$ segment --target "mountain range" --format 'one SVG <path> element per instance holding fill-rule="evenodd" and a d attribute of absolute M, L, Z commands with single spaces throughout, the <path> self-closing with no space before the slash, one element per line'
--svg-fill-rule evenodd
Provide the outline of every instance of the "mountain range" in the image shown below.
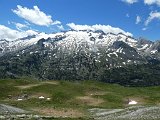
<path fill-rule="evenodd" d="M 126 35 L 122 33 L 115 34 L 113 33 L 105 33 L 102 31 L 80 30 L 78 31 L 72 30 L 62 32 L 49 34 L 43 33 L 38 33 L 34 35 L 21 38 L 13 40 L 0 39 L 0 78 L 12 77 L 29 76 L 41 79 L 76 80 L 90 80 L 88 79 L 96 80 L 113 83 L 117 83 L 125 85 L 141 85 L 145 86 L 152 85 L 160 85 L 159 75 L 160 77 L 160 41 L 150 41 L 143 38 L 139 38 L 137 39 Z"/>

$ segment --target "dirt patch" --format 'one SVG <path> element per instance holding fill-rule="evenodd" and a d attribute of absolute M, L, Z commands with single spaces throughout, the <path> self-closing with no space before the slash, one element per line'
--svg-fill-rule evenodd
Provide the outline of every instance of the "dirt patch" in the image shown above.
<path fill-rule="evenodd" d="M 41 84 L 49 84 L 58 85 L 60 83 L 57 81 L 43 81 L 45 82 L 41 82 Z"/>
<path fill-rule="evenodd" d="M 100 98 L 94 98 L 90 96 L 83 96 L 81 97 L 77 97 L 76 99 L 82 104 L 84 104 L 92 106 L 99 106 L 102 102 L 103 104 L 104 100 Z"/>
<path fill-rule="evenodd" d="M 37 84 L 32 84 L 19 86 L 15 86 L 21 89 L 27 89 L 38 86 L 46 84 L 58 85 L 60 83 L 56 81 L 43 81 L 45 82 L 41 82 Z"/>
<path fill-rule="evenodd" d="M 34 108 L 36 109 L 32 109 L 32 110 L 41 114 L 52 116 L 57 117 L 67 117 L 74 118 L 83 117 L 84 115 L 85 114 L 80 111 L 72 109 L 66 109 L 68 108 L 61 109 L 47 108 L 39 109 L 41 108 Z"/>
<path fill-rule="evenodd" d="M 102 96 L 107 94 L 107 92 L 103 91 L 94 91 L 96 92 L 91 91 L 89 92 L 87 92 L 86 95 L 89 96 Z"/>
<path fill-rule="evenodd" d="M 41 85 L 42 84 L 29 84 L 29 85 L 17 86 L 15 86 L 21 89 L 27 89 Z"/>

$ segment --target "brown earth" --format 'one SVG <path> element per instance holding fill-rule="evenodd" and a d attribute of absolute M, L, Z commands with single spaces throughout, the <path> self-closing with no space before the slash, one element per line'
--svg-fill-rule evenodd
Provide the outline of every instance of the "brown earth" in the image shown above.
<path fill-rule="evenodd" d="M 85 114 L 80 111 L 69 108 L 68 109 L 66 108 L 61 109 L 47 108 L 41 108 L 43 109 L 37 108 L 36 108 L 32 109 L 32 110 L 41 114 L 52 116 L 57 117 L 67 117 L 74 118 L 83 117 L 84 115 Z"/>
<path fill-rule="evenodd" d="M 46 84 L 50 84 L 57 85 L 60 83 L 56 81 L 43 81 L 45 82 L 41 82 L 37 84 L 32 84 L 19 86 L 15 86 L 21 89 L 27 89 L 38 86 Z"/>
<path fill-rule="evenodd" d="M 82 96 L 80 97 L 76 97 L 76 98 L 78 101 L 79 102 L 82 104 L 86 104 L 92 106 L 99 106 L 102 102 L 103 104 L 104 100 L 100 98 L 96 98 L 89 96 Z"/>

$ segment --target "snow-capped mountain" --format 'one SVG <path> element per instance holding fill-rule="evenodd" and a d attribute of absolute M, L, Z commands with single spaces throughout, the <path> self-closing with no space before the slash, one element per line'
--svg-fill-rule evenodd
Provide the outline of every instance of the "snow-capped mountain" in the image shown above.
<path fill-rule="evenodd" d="M 45 38 L 45 34 L 43 33 L 40 34 L 35 35 L 31 36 L 28 36 L 24 38 L 20 38 L 15 40 L 9 40 L 1 39 L 0 42 L 0 55 L 7 54 L 5 53 L 17 51 L 25 48 L 29 46 L 31 46 L 35 44 L 40 40 L 38 39 Z"/>
<path fill-rule="evenodd" d="M 37 77 L 43 79 L 55 79 L 80 80 L 84 80 L 88 79 L 93 80 L 98 80 L 117 83 L 130 84 L 135 85 L 140 83 L 144 84 L 148 84 L 148 82 L 145 83 L 146 80 L 151 80 L 149 84 L 160 84 L 157 80 L 159 80 L 159 67 L 157 63 L 159 64 L 160 56 L 160 42 L 158 41 L 154 42 L 146 40 L 142 38 L 136 39 L 132 37 L 125 35 L 121 33 L 118 34 L 108 33 L 107 34 L 101 31 L 78 31 L 70 30 L 70 31 L 48 34 L 44 33 L 40 33 L 35 35 L 26 37 L 11 41 L 5 40 L 0 40 L 0 77 L 3 78 L 7 76 L 32 76 Z M 152 81 L 153 78 L 155 78 L 156 82 Z"/>
<path fill-rule="evenodd" d="M 62 51 L 67 52 L 68 52 L 68 54 L 75 52 L 75 53 L 81 50 L 82 51 L 83 50 L 87 54 L 92 52 L 96 53 L 99 58 L 101 55 L 101 51 L 105 52 L 108 57 L 108 58 L 115 57 L 122 59 L 124 57 L 128 58 L 125 60 L 130 61 L 133 59 L 142 59 L 146 56 L 150 56 L 152 57 L 159 52 L 159 42 L 155 42 L 155 43 L 141 38 L 138 40 L 132 37 L 128 36 L 125 35 L 121 33 L 117 34 L 110 33 L 106 34 L 102 31 L 75 31 L 70 31 L 64 32 L 49 34 L 41 33 L 31 36 L 26 37 L 11 41 L 4 40 L 0 40 L 0 55 L 7 54 L 5 53 L 22 50 L 28 47 L 33 46 L 39 42 L 43 39 L 43 44 L 45 48 L 49 48 L 51 50 L 57 48 Z M 133 61 L 134 62 L 136 63 L 136 61 Z M 35 51 L 30 51 L 33 52 Z"/>
<path fill-rule="evenodd" d="M 47 55 L 49 59 L 53 59 L 58 58 L 59 54 L 72 55 L 78 56 L 80 52 L 84 54 L 89 58 L 92 56 L 96 62 L 105 62 L 105 66 L 109 68 L 114 67 L 119 67 L 124 66 L 128 64 L 136 64 L 147 63 L 147 59 L 160 59 L 159 57 L 159 53 L 160 43 L 158 42 L 153 43 L 155 42 L 148 41 L 142 38 L 138 40 L 132 37 L 125 35 L 122 33 L 117 34 L 109 33 L 106 34 L 102 31 L 88 31 L 84 30 L 78 31 L 70 30 L 70 31 L 55 33 L 51 34 L 41 33 L 31 36 L 26 37 L 11 41 L 4 40 L 0 40 L 0 54 L 1 56 L 14 52 L 14 55 L 20 56 L 24 54 L 42 53 L 41 54 L 48 52 L 47 53 Z M 44 50 L 40 50 L 34 47 L 38 45 L 39 45 L 44 48 L 42 49 Z"/>

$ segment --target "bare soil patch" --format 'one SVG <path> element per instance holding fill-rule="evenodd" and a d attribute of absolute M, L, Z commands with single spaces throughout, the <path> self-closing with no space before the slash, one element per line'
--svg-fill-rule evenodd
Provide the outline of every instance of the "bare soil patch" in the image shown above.
<path fill-rule="evenodd" d="M 19 86 L 15 86 L 21 89 L 27 89 L 38 86 L 46 84 L 50 84 L 57 85 L 60 83 L 56 81 L 43 81 L 45 82 L 41 82 L 37 84 L 32 84 Z"/>
<path fill-rule="evenodd" d="M 21 89 L 27 89 L 41 85 L 42 84 L 29 84 L 29 85 L 17 86 L 15 86 Z"/>
<path fill-rule="evenodd" d="M 96 92 L 91 91 L 89 92 L 87 92 L 86 95 L 89 96 L 97 96 L 95 95 L 99 96 L 102 96 L 107 94 L 109 92 L 101 91 L 94 91 Z"/>
<path fill-rule="evenodd" d="M 81 97 L 77 97 L 76 99 L 82 104 L 86 104 L 92 106 L 99 106 L 102 102 L 103 104 L 104 100 L 100 98 L 94 98 L 90 96 L 83 96 Z"/>
<path fill-rule="evenodd" d="M 41 108 L 43 109 L 37 108 L 35 108 L 33 109 L 32 110 L 41 114 L 48 115 L 48 116 L 61 117 L 67 117 L 74 118 L 83 117 L 84 115 L 85 114 L 80 111 L 74 109 L 68 108 L 59 109 L 49 108 Z"/>

